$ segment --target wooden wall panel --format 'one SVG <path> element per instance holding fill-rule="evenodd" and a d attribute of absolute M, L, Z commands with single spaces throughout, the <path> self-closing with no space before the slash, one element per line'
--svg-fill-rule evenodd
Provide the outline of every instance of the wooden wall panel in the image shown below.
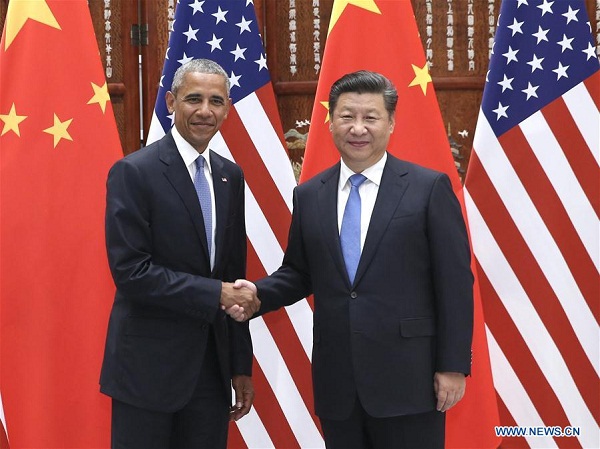
<path fill-rule="evenodd" d="M 463 177 L 466 172 L 480 103 L 489 59 L 489 43 L 497 20 L 500 4 L 500 0 L 437 0 L 419 1 L 413 0 L 415 15 L 427 59 L 430 63 L 430 69 L 443 120 L 445 124 L 451 149 L 453 153 L 459 174 Z M 451 51 L 453 58 L 448 57 Z"/>
<path fill-rule="evenodd" d="M 123 153 L 127 154 L 140 148 L 140 132 L 138 51 L 131 41 L 131 26 L 138 23 L 138 5 L 137 0 L 89 0 L 89 5 L 101 58 L 104 68 L 118 129 L 121 139 Z"/>
<path fill-rule="evenodd" d="M 142 122 L 144 141 L 148 132 L 159 86 L 165 56 L 176 4 L 176 0 L 169 0 L 151 1 L 143 0 L 140 7 L 141 23 L 147 24 L 148 30 L 148 44 L 140 47 L 142 58 Z"/>
<path fill-rule="evenodd" d="M 8 0 L 0 0 L 0 25 L 3 30 L 4 24 L 4 20 L 6 16 L 6 13 L 8 4 Z"/>
<path fill-rule="evenodd" d="M 295 0 L 295 8 L 290 8 L 290 0 L 264 0 L 265 6 L 267 32 L 266 36 L 267 58 L 275 92 L 278 98 L 278 104 L 290 158 L 295 164 L 300 164 L 303 156 L 306 137 L 308 133 L 315 93 L 319 74 L 318 65 L 322 58 L 333 4 L 333 0 L 320 0 L 316 2 L 309 0 Z M 321 47 L 315 48 L 315 43 L 319 43 Z M 292 33 L 296 41 L 292 43 Z M 296 12 L 290 17 L 290 11 Z M 318 30 L 315 23 L 318 19 Z M 318 12 L 314 9 L 318 6 Z"/>

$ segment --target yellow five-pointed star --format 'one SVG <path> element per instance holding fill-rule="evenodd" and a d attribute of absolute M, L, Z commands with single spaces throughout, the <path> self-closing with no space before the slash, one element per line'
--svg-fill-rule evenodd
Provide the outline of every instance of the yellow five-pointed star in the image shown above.
<path fill-rule="evenodd" d="M 374 0 L 335 0 L 334 3 L 329 26 L 328 33 L 329 34 L 348 5 L 351 4 L 369 11 L 379 14 L 381 13 Z"/>
<path fill-rule="evenodd" d="M 71 119 L 61 122 L 60 120 L 55 113 L 54 116 L 54 125 L 51 127 L 43 131 L 54 136 L 54 149 L 61 139 L 67 139 L 72 141 L 73 140 L 69 133 L 68 133 L 67 129 L 70 125 L 73 119 Z"/>
<path fill-rule="evenodd" d="M 324 123 L 326 123 L 330 120 L 329 107 L 329 102 L 327 101 L 323 101 L 319 103 L 326 108 L 328 112 L 327 113 L 326 118 Z"/>
<path fill-rule="evenodd" d="M 37 21 L 57 29 L 61 29 L 57 21 L 45 0 L 11 0 L 8 6 L 6 18 L 6 32 L 5 49 L 6 51 L 17 35 L 29 19 Z"/>
<path fill-rule="evenodd" d="M 414 73 L 415 73 L 415 77 L 409 85 L 409 87 L 420 85 L 424 95 L 426 95 L 427 85 L 428 83 L 433 82 L 428 70 L 428 63 L 426 62 L 422 69 L 417 66 L 411 63 Z"/>
<path fill-rule="evenodd" d="M 110 101 L 110 96 L 108 92 L 107 83 L 105 82 L 103 86 L 98 86 L 92 82 L 91 84 L 94 91 L 94 96 L 89 100 L 87 104 L 99 103 L 103 113 L 105 112 L 107 102 Z"/>
<path fill-rule="evenodd" d="M 0 114 L 0 120 L 4 121 L 4 126 L 0 136 L 5 134 L 10 131 L 13 131 L 16 135 L 20 137 L 19 124 L 27 118 L 27 116 L 21 116 L 17 115 L 16 110 L 15 104 L 13 102 L 11 109 L 7 115 Z"/>

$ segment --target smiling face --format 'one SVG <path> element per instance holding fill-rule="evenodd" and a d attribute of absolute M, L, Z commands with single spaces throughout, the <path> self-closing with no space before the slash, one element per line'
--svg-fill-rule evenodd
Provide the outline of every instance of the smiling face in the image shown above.
<path fill-rule="evenodd" d="M 395 124 L 394 116 L 389 114 L 385 107 L 383 94 L 373 93 L 364 93 L 348 92 L 340 95 L 334 110 L 331 114 L 331 123 L 330 128 L 334 142 L 344 161 L 349 168 L 358 173 L 373 165 L 383 157 Z"/>
<path fill-rule="evenodd" d="M 170 113 L 175 113 L 175 126 L 184 139 L 189 142 L 200 154 L 206 149 L 210 140 L 216 133 L 227 116 L 231 102 L 227 94 L 225 80 L 222 75 L 193 72 L 189 72 L 184 75 L 182 84 L 175 93 L 169 91 L 166 95 L 167 107 Z"/>

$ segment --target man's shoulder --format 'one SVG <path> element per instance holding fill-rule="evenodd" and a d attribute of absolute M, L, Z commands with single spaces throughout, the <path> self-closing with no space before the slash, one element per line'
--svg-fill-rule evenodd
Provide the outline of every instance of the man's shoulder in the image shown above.
<path fill-rule="evenodd" d="M 167 134 L 162 138 L 158 140 L 141 147 L 138 149 L 124 156 L 121 160 L 131 162 L 138 163 L 156 156 L 158 152 L 160 146 L 167 144 L 173 141 L 171 136 Z"/>
<path fill-rule="evenodd" d="M 389 153 L 386 167 L 398 172 L 402 172 L 410 174 L 412 176 L 422 177 L 430 179 L 434 179 L 446 175 L 445 173 L 416 163 L 404 160 L 390 154 Z"/>
<path fill-rule="evenodd" d="M 238 164 L 227 158 L 214 151 L 211 151 L 211 156 L 213 163 L 213 168 L 215 162 L 226 172 L 237 175 L 243 178 L 243 170 Z"/>
<path fill-rule="evenodd" d="M 219 161 L 224 165 L 228 167 L 241 169 L 240 168 L 240 166 L 236 163 L 224 156 L 218 153 L 213 150 L 211 150 L 211 156 Z"/>
<path fill-rule="evenodd" d="M 151 167 L 155 165 L 160 166 L 158 162 L 162 159 L 170 163 L 172 157 L 176 156 L 178 152 L 172 137 L 169 132 L 164 137 L 141 148 L 133 152 L 128 154 L 116 162 L 115 165 L 130 165 L 140 167 Z"/>
<path fill-rule="evenodd" d="M 320 172 L 316 174 L 307 180 L 302 182 L 297 188 L 304 190 L 310 190 L 316 188 L 318 188 L 329 180 L 333 177 L 339 175 L 340 167 L 340 163 L 338 162 L 332 166 L 327 168 Z"/>

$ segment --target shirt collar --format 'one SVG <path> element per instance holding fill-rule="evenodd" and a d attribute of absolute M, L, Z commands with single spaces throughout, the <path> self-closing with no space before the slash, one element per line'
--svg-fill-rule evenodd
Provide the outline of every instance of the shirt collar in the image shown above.
<path fill-rule="evenodd" d="M 198 153 L 198 151 L 192 147 L 190 143 L 185 140 L 181 135 L 175 126 L 173 126 L 171 131 L 178 150 L 187 168 L 192 164 L 195 164 L 196 159 L 199 157 L 204 157 L 205 161 L 205 165 L 208 167 L 209 173 L 212 173 L 211 163 L 209 155 L 211 149 L 207 148 L 203 153 Z"/>
<path fill-rule="evenodd" d="M 387 159 L 387 152 L 385 152 L 381 159 L 373 165 L 361 172 L 368 180 L 378 186 L 380 185 L 383 172 Z M 339 189 L 343 189 L 347 185 L 349 177 L 355 174 L 344 162 L 343 159 L 340 162 L 341 164 L 339 182 Z"/>

